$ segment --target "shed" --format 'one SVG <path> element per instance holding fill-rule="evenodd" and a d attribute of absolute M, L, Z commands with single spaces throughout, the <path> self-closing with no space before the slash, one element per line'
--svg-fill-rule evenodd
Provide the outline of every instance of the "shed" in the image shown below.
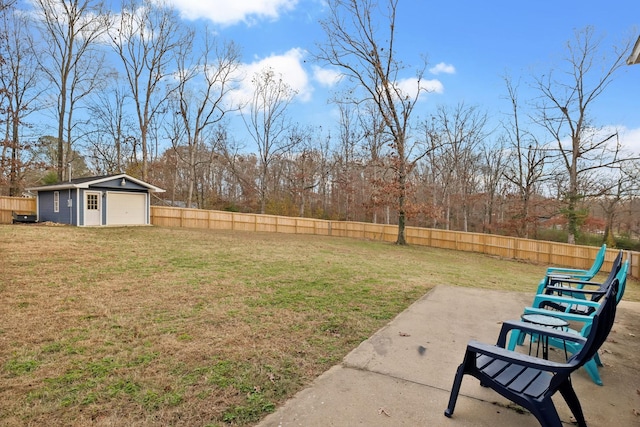
<path fill-rule="evenodd" d="M 59 223 L 81 226 L 145 225 L 150 225 L 150 206 L 151 193 L 160 193 L 164 190 L 125 174 L 90 177 L 73 179 L 66 182 L 43 186 L 28 188 L 29 191 L 37 192 L 37 214 L 39 222 L 49 221 Z"/>

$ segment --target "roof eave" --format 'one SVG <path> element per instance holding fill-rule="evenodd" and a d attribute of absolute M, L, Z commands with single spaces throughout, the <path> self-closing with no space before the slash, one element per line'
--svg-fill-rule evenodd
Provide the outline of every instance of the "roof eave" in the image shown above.
<path fill-rule="evenodd" d="M 640 64 L 640 35 L 637 40 L 631 54 L 627 60 L 627 64 L 629 65 Z"/>
<path fill-rule="evenodd" d="M 25 188 L 26 191 L 34 191 L 36 192 L 41 191 L 62 190 L 71 189 L 82 188 L 82 186 L 74 184 L 64 183 L 60 183 L 62 184 L 57 184 L 44 186 L 34 187 Z"/>
<path fill-rule="evenodd" d="M 115 177 L 111 177 L 111 179 L 117 178 L 116 179 L 124 178 L 136 183 L 139 185 L 146 187 L 152 192 L 156 193 L 162 193 L 167 191 L 165 190 L 160 188 L 140 180 L 132 177 L 126 174 L 120 174 Z"/>

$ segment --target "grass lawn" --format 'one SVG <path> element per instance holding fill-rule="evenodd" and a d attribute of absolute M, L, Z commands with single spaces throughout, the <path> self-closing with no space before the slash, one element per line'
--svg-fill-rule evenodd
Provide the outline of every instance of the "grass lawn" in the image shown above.
<path fill-rule="evenodd" d="M 420 247 L 398 247 L 393 244 L 326 237 L 145 227 L 131 228 L 81 228 L 61 226 L 0 225 L 0 424 L 11 426 L 33 425 L 186 426 L 252 425 L 327 369 L 435 285 L 441 284 L 532 292 L 545 271 L 545 266 L 502 260 L 481 255 Z M 624 299 L 639 300 L 640 290 L 637 282 L 631 282 Z"/>

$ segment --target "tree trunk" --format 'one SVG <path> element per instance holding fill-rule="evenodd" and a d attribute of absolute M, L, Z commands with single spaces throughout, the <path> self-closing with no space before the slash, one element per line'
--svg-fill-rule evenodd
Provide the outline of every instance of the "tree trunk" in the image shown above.
<path fill-rule="evenodd" d="M 405 234 L 406 220 L 406 213 L 405 209 L 407 185 L 406 183 L 407 175 L 407 169 L 405 155 L 405 139 L 403 134 L 401 137 L 397 137 L 397 148 L 399 165 L 398 166 L 398 185 L 399 189 L 398 202 L 398 234 L 396 244 L 401 245 L 407 245 Z"/>
<path fill-rule="evenodd" d="M 66 97 L 64 91 L 61 95 L 61 102 L 60 111 L 58 117 L 59 122 L 58 125 L 57 155 L 57 173 L 58 181 L 61 182 L 63 181 L 64 163 L 64 145 L 63 141 L 64 135 L 64 113 L 66 109 Z M 63 91 L 67 89 L 63 84 Z"/>
<path fill-rule="evenodd" d="M 19 142 L 19 122 L 16 111 L 10 115 L 12 115 L 12 136 L 11 159 L 10 169 L 9 192 L 9 196 L 19 196 L 20 189 L 18 184 L 19 154 L 20 149 Z"/>

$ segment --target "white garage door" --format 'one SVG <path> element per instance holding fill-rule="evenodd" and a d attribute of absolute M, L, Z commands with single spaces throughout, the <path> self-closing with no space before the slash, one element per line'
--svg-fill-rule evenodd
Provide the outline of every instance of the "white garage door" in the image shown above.
<path fill-rule="evenodd" d="M 132 193 L 109 192 L 107 195 L 107 212 L 106 225 L 147 225 L 146 204 L 146 194 Z"/>

